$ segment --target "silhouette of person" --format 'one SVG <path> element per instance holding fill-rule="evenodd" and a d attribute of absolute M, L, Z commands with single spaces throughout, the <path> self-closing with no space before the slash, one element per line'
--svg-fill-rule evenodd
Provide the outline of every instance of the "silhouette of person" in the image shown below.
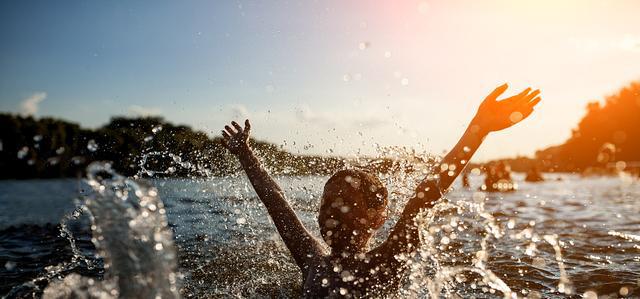
<path fill-rule="evenodd" d="M 443 158 L 442 163 L 455 166 L 435 175 L 429 175 L 416 187 L 414 196 L 408 201 L 397 223 L 392 229 L 388 238 L 379 246 L 369 250 L 368 244 L 375 231 L 381 227 L 387 219 L 387 190 L 376 176 L 368 171 L 351 169 L 339 171 L 330 178 L 324 186 L 318 218 L 323 242 L 310 234 L 286 200 L 283 192 L 274 179 L 261 167 L 261 163 L 254 155 L 247 142 L 251 128 L 250 122 L 246 119 L 244 128 L 234 121 L 222 131 L 223 143 L 239 160 L 258 196 L 266 207 L 279 233 L 301 271 L 303 279 L 303 297 L 376 297 L 391 293 L 398 289 L 406 271 L 406 263 L 396 257 L 403 254 L 410 254 L 417 249 L 419 241 L 418 229 L 414 223 L 414 218 L 420 210 L 432 208 L 468 163 L 467 163 L 489 133 L 508 128 L 531 114 L 535 105 L 540 101 L 539 90 L 526 89 L 520 93 L 500 101 L 496 99 L 509 87 L 505 83 L 490 93 L 482 103 L 462 137 L 449 153 Z"/>

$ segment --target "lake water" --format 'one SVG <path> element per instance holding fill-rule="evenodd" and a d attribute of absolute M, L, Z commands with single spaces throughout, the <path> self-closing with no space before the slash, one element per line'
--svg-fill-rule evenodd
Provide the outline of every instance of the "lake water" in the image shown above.
<path fill-rule="evenodd" d="M 429 238 L 441 252 L 435 253 L 418 270 L 425 275 L 412 276 L 416 281 L 407 283 L 408 294 L 426 296 L 422 290 L 435 280 L 429 276 L 447 267 L 473 264 L 481 253 L 485 255 L 485 267 L 508 286 L 513 296 L 539 298 L 581 296 L 640 297 L 640 182 L 627 177 L 599 177 L 583 178 L 572 175 L 548 174 L 545 183 L 524 183 L 521 176 L 514 174 L 520 190 L 509 193 L 485 193 L 458 187 L 447 196 L 449 202 L 461 206 L 467 203 L 482 204 L 485 215 L 468 211 L 452 213 L 446 209 L 437 217 L 437 229 L 429 229 Z M 295 297 L 299 295 L 301 277 L 264 209 L 243 177 L 201 180 L 183 179 L 158 179 L 152 181 L 165 205 L 169 226 L 172 230 L 177 251 L 178 269 L 182 276 L 180 294 L 185 297 Z M 86 216 L 68 222 L 79 251 L 98 266 L 92 268 L 81 261 L 54 276 L 39 280 L 46 268 L 71 260 L 74 255 L 67 239 L 60 236 L 59 221 L 77 206 L 79 196 L 89 193 L 89 186 L 76 179 L 53 180 L 0 181 L 0 293 L 12 296 L 40 295 L 48 283 L 66 276 L 73 272 L 99 280 L 104 276 L 103 261 L 98 257 L 91 239 L 90 223 Z M 320 193 L 327 177 L 278 177 L 293 207 L 311 231 L 319 236 L 316 218 Z M 441 290 L 441 295 L 452 297 L 502 297 L 500 289 L 486 285 L 472 273 L 455 275 Z M 391 185 L 391 219 L 374 242 L 380 242 L 401 211 L 403 194 Z M 476 189 L 481 183 L 481 178 L 472 176 L 471 183 Z M 498 234 L 493 235 L 485 228 L 493 224 Z M 440 261 L 435 271 L 427 269 L 434 261 Z M 30 285 L 22 285 L 36 278 L 36 282 Z"/>

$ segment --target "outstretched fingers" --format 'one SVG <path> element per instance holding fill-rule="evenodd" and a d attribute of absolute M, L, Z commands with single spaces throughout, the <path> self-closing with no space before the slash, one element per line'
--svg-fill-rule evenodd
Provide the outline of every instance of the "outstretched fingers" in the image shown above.
<path fill-rule="evenodd" d="M 532 89 L 529 87 L 520 92 L 520 93 L 505 99 L 502 101 L 504 104 L 511 105 L 518 105 L 523 102 L 523 100 L 530 91 Z"/>
<path fill-rule="evenodd" d="M 221 130 L 222 136 L 223 137 L 221 141 L 222 145 L 233 153 L 237 154 L 243 151 L 244 147 L 247 143 L 250 128 L 250 124 L 248 120 L 245 120 L 245 126 L 244 128 L 235 121 L 232 121 L 230 125 L 225 125 L 223 130 Z"/>
<path fill-rule="evenodd" d="M 237 132 L 238 133 L 240 134 L 243 133 L 243 129 L 237 122 L 233 121 L 231 123 Z"/>
<path fill-rule="evenodd" d="M 525 117 L 529 116 L 534 110 L 534 107 L 541 101 L 541 97 L 535 97 L 534 99 L 527 103 L 523 109 L 523 113 Z"/>
<path fill-rule="evenodd" d="M 540 94 L 540 90 L 538 89 L 536 89 L 536 90 L 532 92 L 525 97 L 526 102 L 528 102 L 535 98 Z"/>
<path fill-rule="evenodd" d="M 535 98 L 529 102 L 528 101 L 528 106 L 532 108 L 536 106 L 541 100 L 541 97 L 537 97 Z"/>
<path fill-rule="evenodd" d="M 237 133 L 237 132 L 233 130 L 230 126 L 226 125 L 225 128 L 226 132 L 231 136 L 235 136 Z"/>
<path fill-rule="evenodd" d="M 244 132 L 248 135 L 250 133 L 251 125 L 248 119 L 245 120 L 245 125 Z"/>
<path fill-rule="evenodd" d="M 509 84 L 505 83 L 504 84 L 498 87 L 488 95 L 485 99 L 485 101 L 496 101 L 498 97 L 499 96 L 507 90 Z"/>
<path fill-rule="evenodd" d="M 517 95 L 518 98 L 522 98 L 526 96 L 531 91 L 531 87 L 527 87 L 527 88 L 522 91 L 522 92 Z"/>
<path fill-rule="evenodd" d="M 538 96 L 540 94 L 540 90 L 537 89 L 530 93 L 531 89 L 527 88 L 521 95 L 517 101 L 515 103 L 517 107 L 523 107 L 523 105 L 525 109 L 529 107 L 529 102 L 530 104 L 531 100 Z"/>

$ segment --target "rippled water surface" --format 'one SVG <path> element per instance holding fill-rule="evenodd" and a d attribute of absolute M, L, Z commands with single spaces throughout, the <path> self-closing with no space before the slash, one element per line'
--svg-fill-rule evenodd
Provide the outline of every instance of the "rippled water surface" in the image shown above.
<path fill-rule="evenodd" d="M 477 215 L 467 211 L 437 215 L 435 222 L 447 222 L 430 231 L 430 236 L 453 266 L 470 263 L 479 253 L 486 254 L 486 267 L 509 287 L 514 296 L 540 298 L 591 295 L 640 297 L 640 182 L 626 177 L 604 177 L 582 178 L 577 176 L 549 174 L 546 182 L 533 184 L 521 181 L 521 176 L 515 175 L 520 190 L 509 193 L 484 193 L 459 187 L 448 195 L 448 202 L 482 204 L 501 235 L 488 237 L 486 232 L 470 228 L 455 230 L 464 223 L 473 226 L 478 220 Z M 179 270 L 183 276 L 181 294 L 186 297 L 271 296 L 296 297 L 300 289 L 300 275 L 260 202 L 255 197 L 251 187 L 241 178 L 223 178 L 202 181 L 177 179 L 152 181 L 164 203 L 177 248 Z M 45 273 L 45 268 L 71 260 L 73 256 L 68 240 L 60 236 L 59 222 L 65 214 L 74 210 L 78 196 L 87 192 L 88 186 L 75 180 L 33 180 L 29 181 L 0 181 L 0 294 L 41 294 L 32 287 L 20 285 Z M 315 219 L 321 190 L 327 177 L 282 177 L 278 179 L 300 217 L 315 235 L 319 235 Z M 100 280 L 104 275 L 102 260 L 96 257 L 88 219 L 84 216 L 69 223 L 80 252 L 96 263 L 96 268 L 81 262 L 56 277 L 63 277 L 73 272 Z M 475 282 L 472 272 L 452 278 L 457 282 L 443 289 L 443 293 L 452 296 L 500 297 L 502 292 Z M 392 218 L 375 241 L 380 242 L 396 218 Z M 392 201 L 390 208 L 396 217 L 403 206 Z M 55 277 L 35 283 L 44 288 Z M 481 185 L 481 177 L 472 177 L 472 186 Z M 389 186 L 393 200 L 395 186 Z"/>

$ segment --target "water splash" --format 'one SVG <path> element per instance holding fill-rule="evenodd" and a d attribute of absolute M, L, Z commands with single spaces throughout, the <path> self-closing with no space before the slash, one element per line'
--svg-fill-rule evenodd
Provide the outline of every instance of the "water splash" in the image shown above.
<path fill-rule="evenodd" d="M 168 227 L 163 204 L 155 188 L 142 181 L 137 182 L 119 175 L 106 163 L 91 163 L 87 169 L 87 181 L 94 191 L 92 195 L 86 198 L 85 205 L 90 214 L 92 222 L 93 241 L 99 253 L 105 260 L 106 280 L 108 284 L 117 286 L 119 297 L 150 297 L 174 298 L 178 297 L 178 275 L 176 263 L 176 253 L 172 239 L 172 233 Z"/>
<path fill-rule="evenodd" d="M 560 274 L 560 279 L 558 285 L 558 291 L 565 294 L 570 295 L 573 293 L 573 287 L 571 282 L 568 277 L 562 257 L 561 249 L 559 245 L 558 236 L 554 234 L 555 235 L 545 235 L 544 240 L 548 242 L 553 248 L 555 252 L 555 258 L 559 268 Z"/>
<path fill-rule="evenodd" d="M 194 163 L 185 160 L 178 154 L 166 151 L 152 151 L 141 155 L 138 162 L 139 170 L 135 178 L 146 177 L 153 177 L 159 175 L 165 175 L 170 176 L 177 172 L 176 171 L 181 170 L 195 177 L 209 178 L 213 177 L 213 171 L 202 163 L 198 162 Z M 168 166 L 163 169 L 154 169 L 149 166 L 150 159 L 168 160 Z"/>
<path fill-rule="evenodd" d="M 71 261 L 48 267 L 43 275 L 12 290 L 8 296 L 21 293 L 23 289 L 30 288 L 35 293 L 40 290 L 38 285 L 43 282 L 50 282 L 43 293 L 43 298 L 67 298 L 71 297 L 86 298 L 178 298 L 181 277 L 177 270 L 176 251 L 173 242 L 173 234 L 168 226 L 163 203 L 158 196 L 157 189 L 144 181 L 136 181 L 122 176 L 115 172 L 108 163 L 94 162 L 87 167 L 87 181 L 93 192 L 89 195 L 81 199 L 81 204 L 70 214 L 64 217 L 61 222 L 61 235 L 68 239 L 74 256 Z M 77 267 L 80 262 L 86 263 L 87 267 L 95 267 L 94 262 L 77 248 L 73 235 L 66 224 L 84 213 L 88 215 L 91 222 L 92 240 L 100 257 L 104 259 L 105 276 L 101 281 L 75 274 L 63 275 Z"/>
<path fill-rule="evenodd" d="M 75 256 L 71 263 L 50 267 L 40 281 L 52 281 L 45 291 L 45 297 L 66 296 L 70 294 L 82 294 L 99 297 L 154 296 L 177 297 L 180 278 L 176 269 L 172 235 L 167 226 L 164 209 L 155 188 L 147 183 L 123 177 L 114 172 L 109 165 L 97 163 L 89 166 L 87 182 L 93 191 L 92 195 L 81 198 L 81 207 L 63 220 L 61 232 L 70 242 Z M 517 217 L 504 220 L 485 211 L 486 193 L 477 192 L 461 200 L 444 200 L 418 218 L 422 243 L 414 255 L 402 258 L 409 264 L 408 281 L 397 297 L 468 297 L 484 293 L 490 297 L 517 298 L 519 288 L 500 275 L 500 268 L 491 263 L 500 240 L 508 238 L 523 241 L 525 246 L 515 249 L 535 258 L 541 243 L 548 242 L 553 248 L 560 273 L 557 290 L 565 294 L 572 294 L 572 287 L 562 258 L 561 243 L 556 235 L 540 236 L 534 231 L 534 223 L 518 231 Z M 181 254 L 188 256 L 182 262 L 189 280 L 183 292 L 197 296 L 252 296 L 259 294 L 294 296 L 300 276 L 278 235 L 265 235 L 273 232 L 271 223 L 259 222 L 264 209 L 246 181 L 239 182 L 237 174 L 234 179 L 223 180 L 198 187 L 198 194 L 216 194 L 203 196 L 202 210 L 210 210 L 201 224 L 221 223 L 220 234 L 235 226 L 233 238 L 225 239 L 225 245 L 212 243 L 206 235 L 198 242 L 186 243 L 198 249 L 181 248 Z M 403 148 L 381 149 L 384 153 L 375 158 L 358 158 L 344 162 L 350 167 L 371 167 L 386 170 L 378 174 L 390 190 L 390 212 L 397 217 L 414 191 L 415 185 L 426 176 L 436 177 L 431 169 L 438 164 L 438 158 Z M 92 263 L 74 246 L 73 236 L 66 227 L 66 222 L 77 219 L 82 213 L 91 217 L 94 242 L 105 262 L 105 279 L 100 281 L 74 274 L 57 279 L 79 262 Z M 305 183 L 282 185 L 300 195 L 292 199 L 296 210 L 316 216 L 319 187 L 314 193 Z M 141 158 L 141 174 L 152 175 L 170 170 L 146 169 L 145 157 L 159 155 L 172 161 L 171 165 L 195 174 L 205 169 L 174 154 L 153 152 Z M 384 230 L 376 238 L 376 243 L 386 239 Z M 535 298 L 536 290 L 526 290 Z M 188 184 L 195 182 L 191 179 L 179 183 Z M 158 185 L 171 181 L 157 180 Z M 280 284 L 277 290 L 267 287 Z M 211 192 L 211 188 L 217 188 L 217 193 Z M 210 200 L 219 196 L 221 200 Z"/>
<path fill-rule="evenodd" d="M 485 210 L 485 203 L 490 200 L 484 192 L 474 192 L 472 196 L 452 200 L 444 199 L 432 208 L 418 215 L 415 223 L 419 226 L 421 245 L 413 256 L 401 256 L 397 257 L 407 263 L 409 269 L 405 286 L 398 294 L 398 297 L 414 297 L 427 298 L 476 296 L 480 292 L 493 297 L 500 293 L 505 298 L 517 298 L 521 295 L 513 290 L 508 283 L 491 270 L 496 248 L 505 242 L 500 239 L 507 237 L 518 242 L 525 242 L 525 246 L 516 246 L 516 250 L 522 252 L 522 256 L 532 257 L 535 264 L 539 242 L 548 242 L 552 247 L 560 274 L 556 290 L 561 294 L 570 295 L 574 293 L 573 286 L 564 264 L 558 235 L 548 235 L 540 236 L 534 231 L 535 222 L 531 221 L 522 231 L 516 231 L 515 219 L 498 219 Z M 415 185 L 426 177 L 438 179 L 434 167 L 447 167 L 440 164 L 440 158 L 410 149 L 402 148 L 386 148 L 378 147 L 379 160 L 356 159 L 352 165 L 366 167 L 386 159 L 392 160 L 390 170 L 380 176 L 390 190 L 390 214 L 398 218 L 407 201 L 413 194 Z M 522 295 L 529 294 L 531 298 L 540 297 L 538 290 L 518 286 Z M 376 236 L 375 245 L 387 238 L 384 232 Z"/>
<path fill-rule="evenodd" d="M 421 244 L 415 255 L 407 260 L 409 267 L 409 280 L 405 289 L 399 293 L 404 296 L 427 298 L 452 297 L 468 295 L 463 289 L 475 289 L 480 286 L 484 291 L 492 293 L 498 291 L 502 293 L 504 298 L 515 298 L 516 296 L 505 282 L 496 276 L 487 266 L 487 261 L 489 257 L 489 240 L 502 237 L 504 233 L 496 223 L 494 217 L 484 211 L 484 203 L 464 202 L 453 203 L 445 201 L 436 205 L 432 209 L 422 212 L 416 219 L 416 224 L 419 228 Z M 475 238 L 481 236 L 479 240 Z"/>
<path fill-rule="evenodd" d="M 75 265 L 79 262 L 84 262 L 88 269 L 93 269 L 95 265 L 94 261 L 81 252 L 76 243 L 76 239 L 71 231 L 68 226 L 69 221 L 76 220 L 82 215 L 85 207 L 83 205 L 79 205 L 75 210 L 68 214 L 64 216 L 60 223 L 60 236 L 66 238 L 71 248 L 73 254 L 71 262 L 72 265 Z"/>
<path fill-rule="evenodd" d="M 94 152 L 98 150 L 98 146 L 97 142 L 93 139 L 92 139 L 88 141 L 87 146 L 86 146 L 89 151 Z"/>
<path fill-rule="evenodd" d="M 56 265 L 46 266 L 43 274 L 22 284 L 12 288 L 3 298 L 23 297 L 27 294 L 36 294 L 43 291 L 41 287 L 42 285 L 53 281 L 64 274 L 77 268 L 82 261 L 88 269 L 92 269 L 95 265 L 94 261 L 83 254 L 78 247 L 73 234 L 68 227 L 68 222 L 72 220 L 77 220 L 82 214 L 84 207 L 80 205 L 70 213 L 65 215 L 60 222 L 60 236 L 66 238 L 71 248 L 73 255 L 71 261 L 66 261 Z"/>

